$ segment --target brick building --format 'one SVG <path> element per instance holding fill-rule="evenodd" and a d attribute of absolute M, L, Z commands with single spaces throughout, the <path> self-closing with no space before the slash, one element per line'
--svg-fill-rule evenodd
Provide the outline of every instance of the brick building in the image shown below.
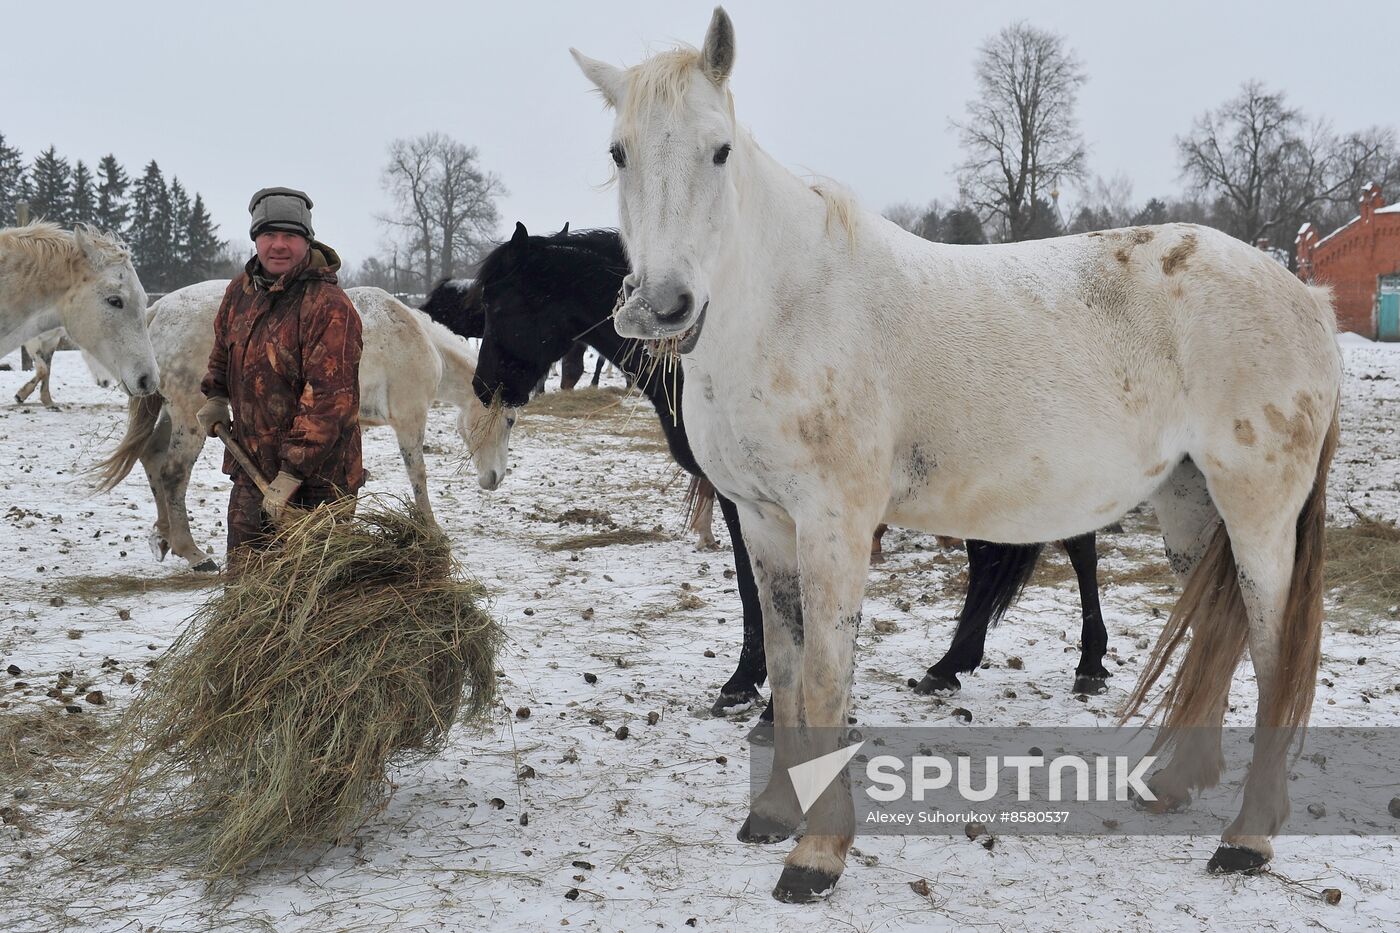
<path fill-rule="evenodd" d="M 1303 280 L 1332 286 L 1339 329 L 1354 332 L 1370 339 L 1400 339 L 1400 334 L 1390 333 L 1389 316 L 1384 334 L 1379 332 L 1380 304 L 1379 291 L 1384 277 L 1388 300 L 1395 276 L 1400 275 L 1400 204 L 1386 206 L 1379 187 L 1369 183 L 1360 194 L 1360 216 L 1323 238 L 1312 223 L 1305 223 L 1297 235 L 1297 274 Z"/>

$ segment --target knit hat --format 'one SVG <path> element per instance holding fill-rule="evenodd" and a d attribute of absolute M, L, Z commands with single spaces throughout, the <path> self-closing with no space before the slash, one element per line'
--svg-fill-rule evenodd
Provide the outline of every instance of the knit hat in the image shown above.
<path fill-rule="evenodd" d="M 309 240 L 314 238 L 311 211 L 313 204 L 308 195 L 299 190 L 283 187 L 270 187 L 259 190 L 248 204 L 251 217 L 250 238 L 255 240 L 260 233 L 267 230 L 279 230 L 300 234 Z"/>

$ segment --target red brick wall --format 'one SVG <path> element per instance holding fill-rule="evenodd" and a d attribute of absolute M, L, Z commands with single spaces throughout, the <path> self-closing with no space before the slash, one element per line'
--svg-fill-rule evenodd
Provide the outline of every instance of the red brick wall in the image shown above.
<path fill-rule="evenodd" d="M 1332 286 L 1339 329 L 1374 339 L 1377 335 L 1373 314 L 1378 275 L 1400 272 L 1400 212 L 1374 213 L 1384 203 L 1377 188 L 1369 186 L 1362 196 L 1361 217 L 1319 244 L 1313 227 L 1305 226 L 1298 239 L 1298 274 L 1302 279 Z"/>

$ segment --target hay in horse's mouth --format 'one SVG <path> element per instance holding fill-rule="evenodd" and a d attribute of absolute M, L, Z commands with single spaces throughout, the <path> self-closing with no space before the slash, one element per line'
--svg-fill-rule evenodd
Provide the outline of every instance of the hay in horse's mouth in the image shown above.
<path fill-rule="evenodd" d="M 684 354 L 693 351 L 698 342 L 702 328 L 705 323 L 709 301 L 704 304 L 693 325 L 678 336 L 676 349 L 679 353 Z"/>

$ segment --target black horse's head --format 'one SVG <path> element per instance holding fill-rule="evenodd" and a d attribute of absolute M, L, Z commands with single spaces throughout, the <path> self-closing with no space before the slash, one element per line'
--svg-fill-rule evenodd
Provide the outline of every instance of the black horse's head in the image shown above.
<path fill-rule="evenodd" d="M 485 311 L 480 299 L 480 294 L 473 279 L 451 279 L 445 278 L 439 281 L 420 308 L 432 318 L 462 337 L 479 338 L 483 337 Z"/>
<path fill-rule="evenodd" d="M 518 222 L 513 236 L 484 259 L 473 286 L 486 313 L 474 387 L 482 403 L 518 407 L 528 403 L 531 390 L 561 356 L 594 325 L 600 300 L 610 302 L 627 271 L 616 232 L 603 230 L 568 233 L 568 225 L 551 236 L 533 236 Z"/>

